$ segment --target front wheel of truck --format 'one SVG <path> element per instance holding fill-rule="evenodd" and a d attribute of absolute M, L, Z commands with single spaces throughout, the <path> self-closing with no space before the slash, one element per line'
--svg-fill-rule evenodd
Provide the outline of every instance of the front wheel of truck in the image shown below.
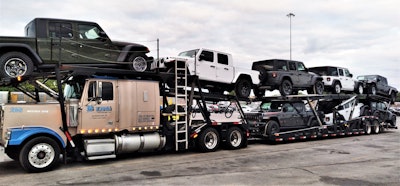
<path fill-rule="evenodd" d="M 26 171 L 31 172 L 43 172 L 51 170 L 58 165 L 59 160 L 60 156 L 60 148 L 56 141 L 48 137 L 38 137 L 31 140 L 25 144 L 22 148 L 20 153 L 19 158 L 21 165 Z"/>
<path fill-rule="evenodd" d="M 25 54 L 21 52 L 9 52 L 7 53 L 6 53 L 0 57 L 0 76 L 4 78 L 14 78 L 20 76 L 24 76 L 31 75 L 33 71 L 34 66 L 33 65 L 32 59 Z"/>

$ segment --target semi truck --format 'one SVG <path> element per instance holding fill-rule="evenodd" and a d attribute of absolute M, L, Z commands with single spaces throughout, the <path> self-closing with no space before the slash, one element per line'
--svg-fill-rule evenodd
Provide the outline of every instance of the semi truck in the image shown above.
<path fill-rule="evenodd" d="M 9 79 L 8 84 L 18 88 L 35 99 L 36 103 L 16 104 L 6 104 L 1 106 L 0 143 L 1 152 L 5 152 L 10 158 L 20 162 L 21 166 L 28 172 L 40 172 L 52 170 L 60 163 L 60 155 L 65 162 L 67 158 L 92 160 L 114 158 L 121 154 L 145 151 L 180 151 L 195 147 L 204 152 L 216 151 L 222 145 L 229 149 L 238 149 L 246 146 L 248 133 L 244 122 L 214 122 L 210 120 L 204 102 L 212 100 L 235 100 L 234 96 L 209 96 L 205 94 L 191 91 L 190 94 L 183 88 L 170 91 L 166 89 L 164 80 L 170 78 L 170 74 L 154 73 L 138 73 L 127 70 L 69 66 L 63 65 L 50 74 L 40 74 Z M 40 102 L 38 94 L 28 92 L 21 86 L 21 82 L 28 82 L 36 88 L 54 97 L 57 102 Z M 187 105 L 191 105 L 193 99 L 197 102 L 205 119 L 199 120 L 191 119 Z M 58 92 L 44 86 L 44 81 L 55 78 L 58 85 Z M 171 97 L 175 100 L 175 104 L 169 106 L 166 100 Z M 196 85 L 196 78 L 187 78 L 186 83 L 193 81 L 192 85 Z"/>

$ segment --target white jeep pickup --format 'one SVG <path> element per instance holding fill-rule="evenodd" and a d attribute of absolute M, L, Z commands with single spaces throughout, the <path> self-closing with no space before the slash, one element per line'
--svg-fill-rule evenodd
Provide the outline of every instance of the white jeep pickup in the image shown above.
<path fill-rule="evenodd" d="M 201 81 L 202 87 L 207 88 L 210 92 L 222 94 L 225 91 L 230 91 L 234 90 L 237 96 L 241 98 L 245 98 L 249 97 L 252 88 L 255 88 L 255 85 L 259 84 L 259 72 L 254 70 L 240 68 L 233 65 L 232 55 L 227 53 L 202 48 L 182 52 L 176 57 L 168 57 L 162 58 L 151 68 L 158 68 L 162 71 L 174 73 L 175 63 L 180 62 L 183 64 L 186 62 L 186 66 L 188 70 L 188 75 L 197 75 Z M 166 82 L 169 87 L 174 87 L 174 82 Z M 182 69 L 182 66 L 178 67 Z"/>

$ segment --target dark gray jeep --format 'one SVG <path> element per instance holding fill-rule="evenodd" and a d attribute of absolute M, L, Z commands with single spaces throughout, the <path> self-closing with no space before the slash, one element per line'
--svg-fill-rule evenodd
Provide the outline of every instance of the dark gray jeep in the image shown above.
<path fill-rule="evenodd" d="M 264 95 L 265 90 L 272 90 L 279 89 L 282 96 L 293 94 L 297 94 L 297 90 L 306 89 L 310 93 L 318 94 L 322 94 L 324 90 L 323 78 L 315 73 L 308 71 L 303 62 L 288 60 L 274 59 L 253 62 L 252 69 L 260 71 L 260 83 L 256 92 L 255 90 L 255 95 L 259 97 Z"/>

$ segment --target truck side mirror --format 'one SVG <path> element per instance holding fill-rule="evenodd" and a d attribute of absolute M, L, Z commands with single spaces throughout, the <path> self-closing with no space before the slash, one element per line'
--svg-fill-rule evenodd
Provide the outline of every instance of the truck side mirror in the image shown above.
<path fill-rule="evenodd" d="M 102 82 L 97 81 L 96 84 L 96 94 L 95 99 L 98 104 L 101 104 L 102 100 L 102 91 L 103 87 L 102 89 L 103 85 Z"/>
<path fill-rule="evenodd" d="M 99 37 L 100 38 L 96 38 L 102 41 L 106 41 L 108 38 L 107 34 L 103 31 L 101 31 L 98 33 Z"/>
<path fill-rule="evenodd" d="M 204 59 L 204 54 L 200 54 L 199 57 L 199 61 L 203 61 Z"/>
<path fill-rule="evenodd" d="M 350 77 L 353 78 L 353 74 L 349 74 Z"/>

